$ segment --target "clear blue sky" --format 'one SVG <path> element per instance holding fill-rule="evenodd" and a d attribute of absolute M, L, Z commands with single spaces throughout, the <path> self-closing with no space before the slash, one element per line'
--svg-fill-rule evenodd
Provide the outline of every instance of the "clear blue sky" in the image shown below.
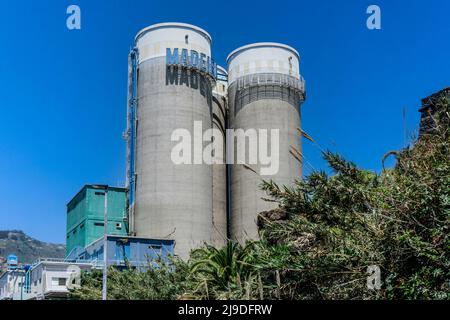
<path fill-rule="evenodd" d="M 408 132 L 415 132 L 419 118 L 417 111 L 421 98 L 450 84 L 450 2 L 446 0 L 437 1 L 366 0 L 224 1 L 74 0 L 20 1 L 2 1 L 0 8 L 0 175 L 0 229 L 20 229 L 44 241 L 65 242 L 65 204 L 85 183 L 123 184 L 125 174 L 125 145 L 121 137 L 126 123 L 127 55 L 135 33 L 145 26 L 159 22 L 176 21 L 191 23 L 206 29 L 213 36 L 213 54 L 218 62 L 224 66 L 227 54 L 238 47 L 251 42 L 270 41 L 286 43 L 298 49 L 302 56 L 301 71 L 307 82 L 307 101 L 302 108 L 302 127 L 323 146 L 339 152 L 362 167 L 379 171 L 383 154 L 389 150 L 401 148 L 405 143 L 402 110 L 406 108 Z M 66 7 L 71 4 L 80 5 L 82 12 L 82 31 L 69 31 L 66 27 Z M 369 31 L 366 27 L 366 8 L 371 4 L 380 5 L 382 12 L 382 31 Z M 310 163 L 317 169 L 326 168 L 317 149 L 304 140 L 304 152 Z"/>

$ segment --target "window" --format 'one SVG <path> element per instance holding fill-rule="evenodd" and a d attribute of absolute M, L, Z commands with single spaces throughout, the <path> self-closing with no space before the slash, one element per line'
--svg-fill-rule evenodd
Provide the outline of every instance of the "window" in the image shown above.
<path fill-rule="evenodd" d="M 61 278 L 53 277 L 52 280 L 52 286 L 65 286 L 67 281 L 67 278 Z"/>
<path fill-rule="evenodd" d="M 96 195 L 104 196 L 106 194 L 103 192 L 95 192 L 95 196 Z"/>
<path fill-rule="evenodd" d="M 156 254 L 160 256 L 162 255 L 162 245 L 156 244 L 154 244 L 149 246 L 150 252 Z"/>
<path fill-rule="evenodd" d="M 95 221 L 94 226 L 104 226 L 104 223 L 102 222 L 96 222 Z"/>

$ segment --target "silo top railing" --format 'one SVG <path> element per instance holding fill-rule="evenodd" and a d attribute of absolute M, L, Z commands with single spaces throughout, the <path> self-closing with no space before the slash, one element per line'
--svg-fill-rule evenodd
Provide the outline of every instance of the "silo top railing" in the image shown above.
<path fill-rule="evenodd" d="M 305 82 L 302 77 L 298 78 L 289 75 L 278 73 L 257 73 L 243 76 L 237 79 L 232 85 L 234 84 L 236 90 L 240 90 L 256 86 L 265 85 L 278 85 L 284 87 L 288 87 L 297 91 L 304 96 L 305 90 Z"/>
<path fill-rule="evenodd" d="M 305 90 L 305 82 L 302 77 L 298 78 L 286 74 L 276 73 L 259 73 L 243 76 L 238 78 L 229 85 L 229 92 L 231 92 L 233 109 L 235 116 L 245 106 L 252 102 L 263 99 L 277 99 L 288 102 L 297 108 L 300 103 L 304 101 L 306 97 Z"/>

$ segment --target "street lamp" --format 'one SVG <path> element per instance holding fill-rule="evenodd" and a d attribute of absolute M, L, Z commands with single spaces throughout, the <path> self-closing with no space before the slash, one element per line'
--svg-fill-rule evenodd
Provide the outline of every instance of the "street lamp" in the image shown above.
<path fill-rule="evenodd" d="M 105 191 L 104 202 L 104 224 L 103 247 L 103 267 L 102 290 L 102 300 L 107 300 L 107 272 L 108 268 L 107 263 L 108 262 L 107 255 L 107 250 L 108 218 L 108 185 L 95 185 L 94 188 L 98 189 L 102 189 Z"/>

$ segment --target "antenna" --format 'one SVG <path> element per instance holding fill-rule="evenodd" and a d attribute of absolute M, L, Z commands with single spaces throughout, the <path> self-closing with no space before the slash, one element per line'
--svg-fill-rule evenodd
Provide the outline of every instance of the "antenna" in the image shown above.
<path fill-rule="evenodd" d="M 406 120 L 407 114 L 407 106 L 403 107 L 402 115 L 403 125 L 403 136 L 404 134 L 403 141 L 403 146 L 406 147 L 407 141 L 407 124 Z"/>

